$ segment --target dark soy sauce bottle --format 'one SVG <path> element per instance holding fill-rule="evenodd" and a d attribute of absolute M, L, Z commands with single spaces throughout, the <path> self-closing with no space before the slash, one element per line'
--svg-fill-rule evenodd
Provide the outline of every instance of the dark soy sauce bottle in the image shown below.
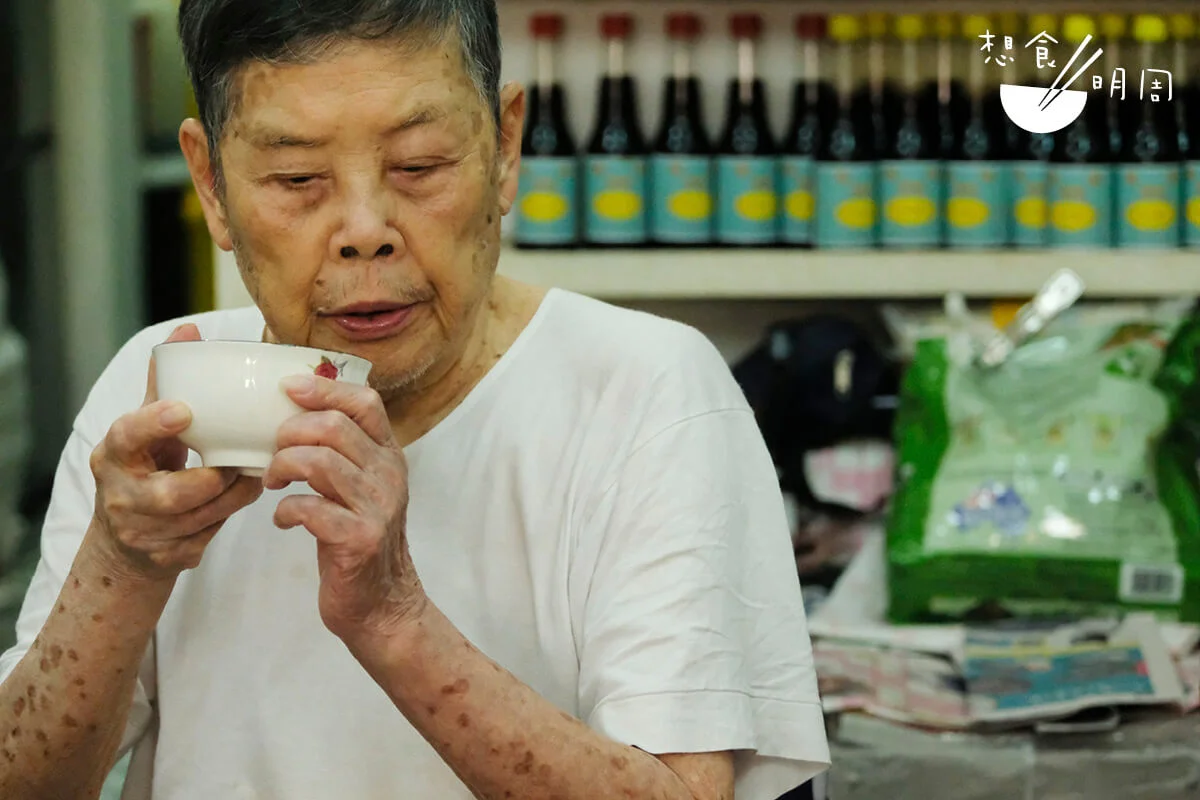
<path fill-rule="evenodd" d="M 578 243 L 579 207 L 578 163 L 575 143 L 567 124 L 564 91 L 556 76 L 557 44 L 564 30 L 563 17 L 556 14 L 538 14 L 531 19 L 531 31 L 536 43 L 536 77 L 528 91 L 528 115 L 522 143 L 522 164 L 516 212 L 515 243 L 517 247 L 531 249 L 573 247 Z"/>
<path fill-rule="evenodd" d="M 666 19 L 666 31 L 671 43 L 671 74 L 665 81 L 663 97 L 663 120 L 651 160 L 651 238 L 656 245 L 672 247 L 697 247 L 711 244 L 714 233 L 714 179 L 711 141 L 705 128 L 700 85 L 694 69 L 694 47 L 702 32 L 702 23 L 697 15 L 690 13 L 671 13 Z"/>
<path fill-rule="evenodd" d="M 641 247 L 648 242 L 647 169 L 648 149 L 639 120 L 636 83 L 626 68 L 626 46 L 634 31 L 634 18 L 627 14 L 607 14 L 600 19 L 600 30 L 606 43 L 607 67 L 600 84 L 595 129 L 584 163 L 586 189 L 585 240 L 590 247 Z"/>
<path fill-rule="evenodd" d="M 757 73 L 756 50 L 763 28 L 762 17 L 756 14 L 734 14 L 730 20 L 730 31 L 737 46 L 737 75 L 729 85 L 727 120 L 718 148 L 717 167 L 718 202 L 717 223 L 717 241 L 724 245 L 747 247 L 773 246 L 778 239 L 777 148 L 768 120 L 765 85 Z"/>
<path fill-rule="evenodd" d="M 813 248 L 813 232 L 816 207 L 815 160 L 822 148 L 837 100 L 832 84 L 823 77 L 823 45 L 828 33 L 828 21 L 824 15 L 806 14 L 796 18 L 795 31 L 799 44 L 799 76 L 794 85 L 791 120 L 782 144 L 781 173 L 781 241 L 786 247 Z"/>

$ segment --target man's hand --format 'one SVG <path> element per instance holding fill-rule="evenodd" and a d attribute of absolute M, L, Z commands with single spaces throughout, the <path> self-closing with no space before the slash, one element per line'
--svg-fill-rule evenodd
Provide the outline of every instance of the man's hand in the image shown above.
<path fill-rule="evenodd" d="M 96 483 L 95 522 L 100 532 L 106 559 L 112 569 L 131 578 L 158 581 L 173 580 L 181 572 L 198 566 L 207 546 L 229 517 L 258 499 L 262 492 L 261 481 L 238 476 L 235 471 L 208 469 L 184 470 L 188 449 L 176 438 L 191 425 L 191 411 L 183 404 L 158 401 L 153 357 L 150 364 L 145 399 L 141 408 L 116 420 L 91 457 L 90 464 Z M 194 325 L 184 325 L 171 335 L 167 342 L 200 341 L 200 333 Z"/>
<path fill-rule="evenodd" d="M 307 412 L 293 417 L 279 429 L 278 452 L 262 478 L 267 489 L 279 490 L 294 482 L 305 482 L 321 496 L 299 495 L 284 498 L 275 514 L 275 524 L 282 529 L 304 526 L 318 541 L 318 563 L 321 580 L 319 606 L 325 626 L 346 642 L 382 642 L 419 617 L 428 602 L 409 555 L 406 536 L 406 516 L 409 496 L 407 463 L 393 433 L 382 400 L 374 390 L 317 377 L 301 376 L 283 381 L 289 396 Z"/>

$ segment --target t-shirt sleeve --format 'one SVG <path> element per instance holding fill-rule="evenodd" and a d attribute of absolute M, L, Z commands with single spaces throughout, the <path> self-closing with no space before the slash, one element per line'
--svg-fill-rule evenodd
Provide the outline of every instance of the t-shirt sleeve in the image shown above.
<path fill-rule="evenodd" d="M 580 662 L 579 699 L 583 719 L 598 733 L 655 754 L 736 750 L 738 800 L 772 800 L 823 772 L 830 761 L 802 598 L 776 473 L 751 411 L 744 407 L 696 413 L 667 426 L 632 450 L 581 530 L 572 578 Z"/>
<path fill-rule="evenodd" d="M 130 411 L 140 400 L 132 364 L 126 376 L 119 375 L 125 362 L 132 361 L 124 351 L 108 369 L 92 392 L 72 431 L 58 464 L 50 503 L 42 530 L 40 559 L 25 597 L 16 625 L 16 644 L 0 657 L 0 680 L 6 680 L 30 649 L 57 601 L 92 518 L 95 500 L 95 485 L 89 462 L 92 452 L 110 424 L 108 409 L 115 399 L 134 398 Z M 152 719 L 153 675 L 153 640 L 142 665 L 119 755 L 124 755 L 145 733 Z M 140 387 L 145 388 L 146 362 L 141 367 Z M 107 390 L 111 387 L 119 388 L 115 393 Z"/>

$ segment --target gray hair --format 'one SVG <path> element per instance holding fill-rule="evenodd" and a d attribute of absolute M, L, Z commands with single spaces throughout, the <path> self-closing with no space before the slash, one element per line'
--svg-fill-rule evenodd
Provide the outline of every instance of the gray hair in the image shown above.
<path fill-rule="evenodd" d="M 219 176 L 219 144 L 238 101 L 234 91 L 238 71 L 252 61 L 281 64 L 310 62 L 345 40 L 395 40 L 400 46 L 425 47 L 457 40 L 465 69 L 484 104 L 490 108 L 499 128 L 501 49 L 495 0 L 274 0 L 180 0 L 178 31 L 215 168 Z"/>

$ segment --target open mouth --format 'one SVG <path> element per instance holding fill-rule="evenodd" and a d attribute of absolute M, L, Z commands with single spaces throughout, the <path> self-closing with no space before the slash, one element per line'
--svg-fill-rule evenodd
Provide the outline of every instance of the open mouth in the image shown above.
<path fill-rule="evenodd" d="M 367 341 L 388 337 L 400 331 L 411 316 L 415 306 L 377 305 L 351 307 L 326 315 L 344 336 L 352 340 Z"/>

